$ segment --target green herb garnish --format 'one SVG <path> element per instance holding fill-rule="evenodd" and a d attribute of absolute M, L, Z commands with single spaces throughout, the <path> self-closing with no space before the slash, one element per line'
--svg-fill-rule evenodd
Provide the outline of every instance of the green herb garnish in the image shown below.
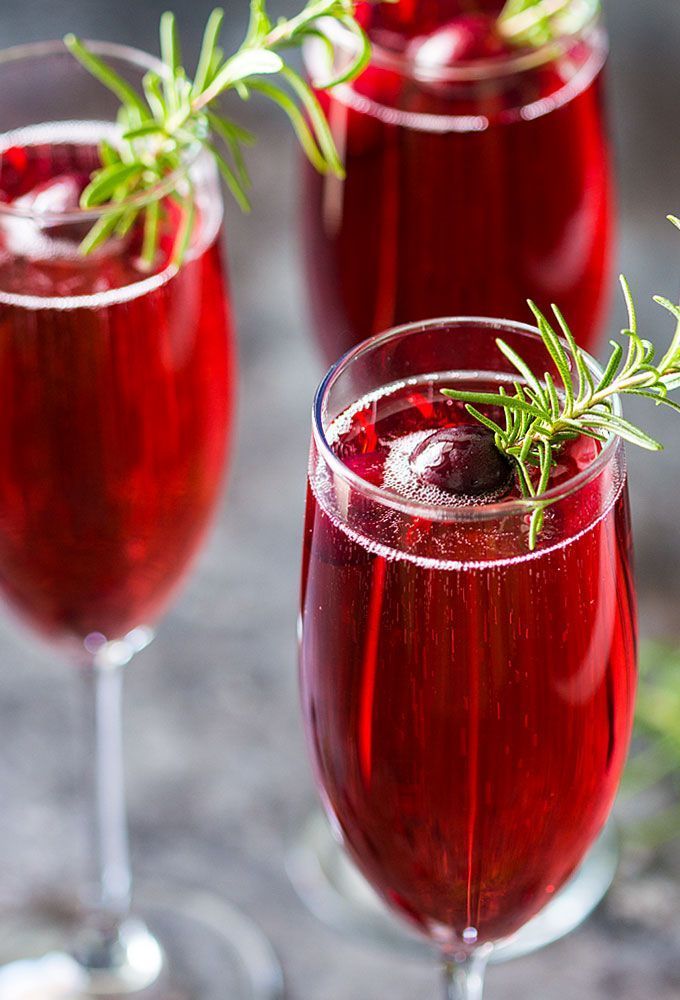
<path fill-rule="evenodd" d="M 144 212 L 143 262 L 150 268 L 156 256 L 162 201 L 169 193 L 163 189 L 164 179 L 181 170 L 191 149 L 201 145 L 213 153 L 223 178 L 242 209 L 249 210 L 248 191 L 251 185 L 243 150 L 254 143 L 254 136 L 215 108 L 215 101 L 228 90 L 245 100 L 256 92 L 278 104 L 288 116 L 308 158 L 319 171 L 343 174 L 342 165 L 320 104 L 305 80 L 285 61 L 284 52 L 314 37 L 324 42 L 332 66 L 334 47 L 317 25 L 319 18 L 330 18 L 342 24 L 356 38 L 357 52 L 343 73 L 316 85 L 327 89 L 358 75 L 371 57 L 368 39 L 354 17 L 354 0 L 309 0 L 297 16 L 272 22 L 266 12 L 266 0 L 251 0 L 249 25 L 245 39 L 235 54 L 225 57 L 218 45 L 224 11 L 215 8 L 208 20 L 193 81 L 182 66 L 175 16 L 169 12 L 162 15 L 160 29 L 163 70 L 146 72 L 142 96 L 72 33 L 63 40 L 76 59 L 96 78 L 120 99 L 120 141 L 101 143 L 101 165 L 80 197 L 82 208 L 107 207 L 82 243 L 82 252 L 89 253 L 113 235 L 124 235 Z M 188 244 L 193 226 L 193 193 L 186 173 L 169 195 L 182 207 L 183 221 L 174 246 L 173 263 L 179 264 Z"/>
<path fill-rule="evenodd" d="M 621 281 L 628 312 L 628 327 L 621 332 L 627 340 L 627 352 L 617 341 L 611 341 L 612 354 L 599 382 L 595 382 L 588 366 L 584 352 L 579 348 L 561 312 L 555 305 L 552 309 L 564 341 L 534 302 L 529 302 L 544 344 L 557 370 L 559 385 L 547 371 L 540 379 L 520 356 L 502 339 L 497 340 L 498 347 L 522 378 L 514 383 L 515 394 L 511 395 L 502 389 L 499 394 L 445 389 L 441 391 L 448 397 L 465 402 L 469 413 L 494 433 L 496 446 L 515 462 L 519 485 L 524 497 L 535 500 L 530 523 L 529 546 L 534 549 L 543 523 L 546 504 L 539 501 L 547 490 L 556 455 L 565 442 L 584 435 L 603 443 L 613 434 L 648 450 L 663 450 L 661 444 L 614 412 L 613 397 L 623 395 L 643 397 L 680 411 L 680 405 L 667 397 L 668 393 L 680 387 L 680 307 L 660 295 L 653 299 L 675 318 L 678 327 L 666 353 L 657 362 L 655 345 L 639 336 L 635 306 L 628 282 L 622 275 Z M 477 409 L 480 404 L 503 408 L 505 423 L 503 427 Z M 680 230 L 680 221 L 674 217 L 668 218 Z"/>
<path fill-rule="evenodd" d="M 548 43 L 561 33 L 560 21 L 572 4 L 574 0 L 507 0 L 498 20 L 498 30 L 503 38 L 515 45 L 538 47 Z"/>

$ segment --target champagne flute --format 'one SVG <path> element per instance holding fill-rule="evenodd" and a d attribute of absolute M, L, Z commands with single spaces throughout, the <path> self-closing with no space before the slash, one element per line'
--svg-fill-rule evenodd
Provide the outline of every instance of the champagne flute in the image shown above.
<path fill-rule="evenodd" d="M 190 150 L 179 171 L 162 182 L 166 192 L 152 265 L 143 264 L 141 226 L 124 227 L 86 257 L 79 250 L 82 239 L 102 218 L 106 208 L 81 209 L 78 198 L 99 161 L 100 140 L 114 136 L 118 99 L 96 83 L 60 42 L 25 46 L 0 52 L 0 83 L 4 111 L 0 150 L 0 376 L 4 415 L 0 427 L 0 579 L 4 598 L 29 626 L 78 668 L 86 688 L 93 744 L 86 762 L 93 791 L 92 820 L 97 887 L 81 904 L 0 916 L 0 984 L 8 997 L 25 988 L 44 998 L 143 992 L 144 997 L 211 997 L 266 998 L 278 995 L 281 976 L 270 946 L 250 921 L 225 904 L 161 890 L 133 907 L 123 787 L 121 696 L 124 671 L 131 658 L 151 640 L 152 628 L 185 580 L 215 512 L 226 462 L 234 408 L 235 370 L 232 327 L 220 243 L 223 208 L 216 163 L 205 149 Z M 163 69 L 151 56 L 120 45 L 93 43 L 90 48 L 139 91 L 146 71 Z M 170 197 L 173 190 L 193 192 L 189 246 L 179 266 L 172 257 L 178 230 L 188 219 L 189 208 Z"/>
<path fill-rule="evenodd" d="M 589 350 L 601 336 L 608 304 L 613 236 L 613 184 L 604 95 L 608 39 L 599 0 L 567 0 L 547 43 L 529 47 L 502 42 L 497 29 L 502 0 L 463 5 L 456 0 L 418 0 L 380 5 L 360 4 L 359 13 L 373 42 L 371 65 L 357 81 L 320 96 L 345 160 L 346 178 L 321 177 L 302 163 L 302 243 L 313 334 L 327 364 L 355 344 L 389 326 L 441 315 L 486 313 L 522 320 L 529 294 L 545 305 L 558 300 Z M 340 852 L 320 814 L 314 812 L 289 853 L 288 870 L 302 898 L 322 920 L 353 932 L 409 946 L 347 857 Z M 601 900 L 612 882 L 619 860 L 616 829 L 604 832 L 572 884 L 517 939 L 494 953 L 494 961 L 529 952 L 575 929 Z M 353 49 L 349 35 L 334 25 L 330 28 L 340 65 Z M 317 76 L 324 57 L 322 46 L 311 41 L 304 52 L 311 77 Z"/>
<path fill-rule="evenodd" d="M 609 47 L 599 0 L 569 0 L 549 42 L 534 47 L 501 41 L 497 25 L 502 0 L 491 0 L 484 12 L 469 14 L 470 5 L 453 0 L 436 4 L 402 2 L 359 6 L 373 43 L 370 67 L 352 83 L 319 94 L 345 164 L 346 178 L 319 176 L 303 163 L 302 235 L 304 260 L 314 336 L 328 365 L 354 344 L 391 326 L 435 316 L 492 314 L 521 321 L 529 295 L 544 304 L 559 301 L 586 349 L 592 350 L 602 333 L 611 282 L 613 207 L 611 155 L 604 109 L 604 72 Z M 329 26 L 339 66 L 352 55 L 352 39 L 339 25 Z M 310 42 L 305 51 L 310 78 L 318 78 L 325 57 L 322 43 Z"/>
<path fill-rule="evenodd" d="M 448 1000 L 480 1000 L 485 968 L 494 951 L 541 911 L 572 875 L 604 826 L 623 770 L 632 727 L 636 663 L 636 617 L 623 443 L 613 436 L 601 447 L 583 436 L 565 447 L 551 481 L 549 514 L 534 551 L 530 550 L 527 507 L 517 491 L 484 505 L 453 501 L 438 483 L 436 465 L 422 465 L 423 450 L 439 432 L 471 423 L 465 408 L 441 394 L 443 388 L 512 393 L 516 372 L 496 343 L 498 335 L 536 371 L 556 372 L 538 331 L 518 323 L 455 318 L 405 326 L 378 336 L 352 350 L 326 374 L 315 399 L 304 540 L 301 610 L 301 695 L 308 747 L 325 810 L 338 836 L 365 878 L 392 912 L 440 951 Z M 488 432 L 492 447 L 467 474 L 497 477 L 498 453 Z M 589 370 L 597 383 L 602 373 L 590 358 Z"/>

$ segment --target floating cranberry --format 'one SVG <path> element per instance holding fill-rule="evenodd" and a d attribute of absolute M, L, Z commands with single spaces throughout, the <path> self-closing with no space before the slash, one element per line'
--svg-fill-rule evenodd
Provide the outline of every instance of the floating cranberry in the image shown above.
<path fill-rule="evenodd" d="M 468 0 L 405 0 L 394 3 L 368 3 L 363 0 L 359 3 L 356 14 L 359 20 L 368 31 L 374 42 L 384 33 L 389 33 L 407 40 L 416 36 L 424 36 L 456 18 L 468 16 L 471 6 L 477 14 L 485 13 L 494 21 L 498 18 L 505 4 L 505 0 L 477 0 L 473 3 Z"/>
<path fill-rule="evenodd" d="M 493 434 L 480 424 L 467 424 L 444 428 L 431 434 L 416 447 L 410 457 L 411 468 L 421 481 L 447 492 L 455 496 L 487 502 L 497 499 L 509 490 L 513 481 L 513 463 L 496 448 Z"/>
<path fill-rule="evenodd" d="M 78 210 L 81 193 L 89 181 L 89 176 L 78 173 L 69 173 L 56 176 L 35 186 L 31 191 L 22 195 L 15 199 L 14 204 L 19 208 L 41 215 L 60 214 L 66 212 L 73 212 Z"/>
<path fill-rule="evenodd" d="M 467 62 L 499 57 L 507 53 L 506 45 L 496 30 L 496 18 L 481 13 L 479 14 L 466 14 L 456 17 L 428 35 L 416 37 L 409 45 L 408 54 L 418 68 L 425 71 L 451 67 Z"/>

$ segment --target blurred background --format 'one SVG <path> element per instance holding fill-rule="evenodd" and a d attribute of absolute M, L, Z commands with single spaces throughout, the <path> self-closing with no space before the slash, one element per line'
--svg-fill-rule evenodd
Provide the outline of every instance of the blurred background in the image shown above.
<path fill-rule="evenodd" d="M 134 662 L 128 676 L 126 733 L 132 846 L 139 880 L 207 886 L 241 904 L 264 927 L 282 958 L 292 999 L 363 1000 L 385 995 L 397 1000 L 437 994 L 432 965 L 324 930 L 299 904 L 284 872 L 285 845 L 306 816 L 314 798 L 298 721 L 295 650 L 297 583 L 311 395 L 322 370 L 308 331 L 297 249 L 297 149 L 279 110 L 256 102 L 234 110 L 261 140 L 249 158 L 255 183 L 255 212 L 247 218 L 228 202 L 226 236 L 240 347 L 241 387 L 236 457 L 219 519 L 187 590 L 163 623 L 157 641 Z M 680 49 L 680 4 L 675 0 L 603 0 L 613 43 L 609 71 L 609 100 L 619 177 L 620 241 L 618 268 L 630 276 L 639 301 L 644 331 L 662 343 L 673 333 L 664 313 L 649 300 L 655 291 L 676 299 L 680 291 L 680 238 L 664 219 L 668 212 L 680 213 L 678 53 Z M 0 624 L 0 905 L 10 902 L 28 882 L 73 882 L 79 875 L 79 858 L 85 849 L 84 793 L 79 770 L 82 753 L 78 678 L 47 649 L 36 645 L 8 621 Z M 515 1000 L 539 993 L 542 999 L 670 1000 L 680 995 L 680 854 L 673 841 L 673 813 L 661 837 L 633 836 L 618 883 L 604 906 L 582 931 L 539 955 L 491 972 L 487 996 Z M 643 636 L 672 645 L 680 636 L 680 499 L 680 454 L 677 417 L 644 407 L 645 426 L 670 446 L 662 459 L 637 451 L 630 456 Z M 0 46 L 57 37 L 71 30 L 85 37 L 120 41 L 157 52 L 157 23 L 165 2 L 149 0 L 132 4 L 102 0 L 4 0 L 0 8 Z M 211 4 L 208 0 L 174 0 L 188 65 L 192 65 Z M 245 28 L 247 0 L 226 0 L 226 43 L 237 46 Z M 295 0 L 270 0 L 271 13 L 289 14 L 298 8 Z M 618 299 L 611 331 L 624 319 Z M 664 649 L 655 646 L 647 658 L 664 658 Z M 643 808 L 659 808 L 653 794 Z"/>

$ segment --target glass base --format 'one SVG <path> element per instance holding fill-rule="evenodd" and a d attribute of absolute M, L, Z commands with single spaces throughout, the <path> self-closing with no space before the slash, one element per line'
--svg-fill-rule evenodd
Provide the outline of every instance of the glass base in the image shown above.
<path fill-rule="evenodd" d="M 311 815 L 299 839 L 288 853 L 287 870 L 296 891 L 309 910 L 325 924 L 345 933 L 419 955 L 430 954 L 431 945 L 391 914 L 333 837 L 325 817 L 318 811 Z M 573 877 L 545 908 L 514 936 L 496 947 L 491 962 L 502 962 L 530 954 L 562 938 L 580 926 L 602 900 L 612 883 L 618 866 L 619 846 L 615 827 L 610 822 Z"/>
<path fill-rule="evenodd" d="M 259 1000 L 279 1000 L 283 995 L 282 973 L 273 949 L 260 930 L 238 910 L 206 894 L 178 889 L 175 894 L 159 893 L 139 894 L 135 899 L 135 916 L 123 925 L 112 950 L 105 947 L 106 961 L 98 962 L 97 949 L 83 928 L 83 912 L 64 900 L 45 898 L 33 901 L 21 911 L 0 915 L 0 1000 L 88 1000 L 95 997 L 133 997 L 142 1000 Z M 117 957 L 112 969 L 111 953 Z"/>

